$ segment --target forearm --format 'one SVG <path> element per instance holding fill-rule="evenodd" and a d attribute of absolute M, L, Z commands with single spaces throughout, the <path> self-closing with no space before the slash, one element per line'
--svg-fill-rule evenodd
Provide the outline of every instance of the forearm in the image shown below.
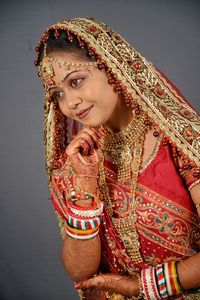
<path fill-rule="evenodd" d="M 93 276 L 98 270 L 100 262 L 101 254 L 101 248 L 100 239 L 98 235 L 92 239 L 86 240 L 79 240 L 73 239 L 67 236 L 63 242 L 61 255 L 62 261 L 70 277 L 75 281 L 80 281 Z"/>
<path fill-rule="evenodd" d="M 200 287 L 200 253 L 197 254 L 184 260 L 181 260 L 177 265 L 177 269 L 179 278 L 181 285 L 184 290 L 187 289 L 196 288 Z"/>
<path fill-rule="evenodd" d="M 182 284 L 183 289 L 187 289 L 200 287 L 200 253 L 197 254 L 191 257 L 181 261 L 177 264 L 177 269 L 180 280 L 181 286 Z M 190 193 L 195 205 L 197 205 L 197 212 L 200 218 L 200 206 L 199 208 L 200 202 L 200 184 L 198 184 L 191 189 Z"/>
<path fill-rule="evenodd" d="M 194 288 L 199 288 L 200 286 L 200 253 L 197 253 L 191 257 L 181 260 L 177 263 L 177 270 L 180 283 L 183 290 L 186 290 Z M 198 184 L 191 189 L 190 193 L 195 205 L 199 204 L 200 202 L 200 185 Z M 200 218 L 200 209 L 198 208 L 197 207 L 197 212 Z"/>

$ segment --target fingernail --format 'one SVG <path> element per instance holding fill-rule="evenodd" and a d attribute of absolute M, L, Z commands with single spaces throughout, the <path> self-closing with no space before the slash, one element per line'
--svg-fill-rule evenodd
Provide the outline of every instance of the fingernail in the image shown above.
<path fill-rule="evenodd" d="M 75 284 L 75 288 L 78 289 L 82 288 L 81 287 L 81 285 L 79 284 Z"/>

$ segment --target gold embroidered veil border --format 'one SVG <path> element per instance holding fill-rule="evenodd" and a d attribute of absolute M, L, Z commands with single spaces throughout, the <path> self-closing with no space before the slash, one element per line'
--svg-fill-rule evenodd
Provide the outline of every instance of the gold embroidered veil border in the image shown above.
<path fill-rule="evenodd" d="M 171 84 L 164 78 L 159 71 L 132 47 L 118 34 L 105 24 L 98 21 L 92 18 L 77 18 L 60 22 L 49 27 L 45 32 L 43 36 L 47 35 L 49 30 L 54 29 L 65 29 L 83 39 L 91 48 L 95 50 L 95 53 L 101 55 L 102 60 L 106 62 L 108 66 L 117 77 L 132 95 L 134 100 L 138 101 L 142 108 L 154 121 L 167 136 L 170 136 L 171 141 L 176 143 L 177 147 L 182 150 L 188 157 L 198 165 L 200 160 L 200 124 L 199 117 L 195 111 L 187 104 L 183 98 Z M 46 95 L 45 126 L 45 137 L 46 163 L 49 174 L 49 181 L 50 179 L 51 167 L 53 159 L 52 154 L 52 150 L 54 143 L 53 139 L 54 125 L 54 114 L 51 106 L 52 104 L 47 102 L 48 95 Z M 59 217 L 61 228 L 63 228 L 62 219 Z M 51 181 L 48 186 L 51 188 Z"/>

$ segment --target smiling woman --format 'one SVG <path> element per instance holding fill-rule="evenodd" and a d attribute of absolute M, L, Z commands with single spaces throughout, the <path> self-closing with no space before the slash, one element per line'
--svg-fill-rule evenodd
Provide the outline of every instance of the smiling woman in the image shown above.
<path fill-rule="evenodd" d="M 109 119 L 116 105 L 119 100 L 119 96 L 114 91 L 112 87 L 107 82 L 108 80 L 105 72 L 99 70 L 96 62 L 84 62 L 79 58 L 75 57 L 71 54 L 60 52 L 54 52 L 49 55 L 54 71 L 55 76 L 54 77 L 55 86 L 49 86 L 47 81 L 47 87 L 52 97 L 55 98 L 55 91 L 56 93 L 59 106 L 63 114 L 83 123 L 84 125 L 93 126 L 97 126 L 106 122 L 106 118 Z M 104 94 L 104 99 L 100 96 Z M 65 62 L 67 62 L 67 71 Z M 110 98 L 110 102 L 106 100 Z"/>
<path fill-rule="evenodd" d="M 45 130 L 46 162 L 53 205 L 58 217 L 63 239 L 62 260 L 67 271 L 74 281 L 82 299 L 92 300 L 105 299 L 199 299 L 200 275 L 199 263 L 200 233 L 199 217 L 200 209 L 200 168 L 199 117 L 172 83 L 158 70 L 110 28 L 104 24 L 89 18 L 81 18 L 61 22 L 52 26 L 45 31 L 37 48 L 38 57 L 36 63 L 45 88 Z"/>

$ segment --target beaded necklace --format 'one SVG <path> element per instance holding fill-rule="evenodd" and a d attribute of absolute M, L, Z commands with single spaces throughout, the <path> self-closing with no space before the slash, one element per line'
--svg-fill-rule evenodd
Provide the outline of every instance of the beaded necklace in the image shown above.
<path fill-rule="evenodd" d="M 137 217 L 135 211 L 136 206 L 135 195 L 142 158 L 143 149 L 145 136 L 147 129 L 145 122 L 147 118 L 143 112 L 136 116 L 126 128 L 120 132 L 108 135 L 101 140 L 102 147 L 99 151 L 100 162 L 99 169 L 99 186 L 104 198 L 105 204 L 110 214 L 112 222 L 127 252 L 131 259 L 135 264 L 139 264 L 143 262 L 143 259 L 139 250 L 140 248 L 140 244 L 136 226 Z M 104 162 L 104 155 L 103 151 L 107 151 L 110 152 L 114 164 L 118 165 L 118 170 L 120 179 L 126 179 L 131 173 L 131 186 L 128 216 L 120 218 L 114 218 L 113 215 L 112 202 L 106 180 Z M 124 156 L 120 152 L 120 151 L 127 151 Z M 125 171 L 127 167 L 129 171 Z M 125 166 L 122 166 L 123 162 Z"/>

